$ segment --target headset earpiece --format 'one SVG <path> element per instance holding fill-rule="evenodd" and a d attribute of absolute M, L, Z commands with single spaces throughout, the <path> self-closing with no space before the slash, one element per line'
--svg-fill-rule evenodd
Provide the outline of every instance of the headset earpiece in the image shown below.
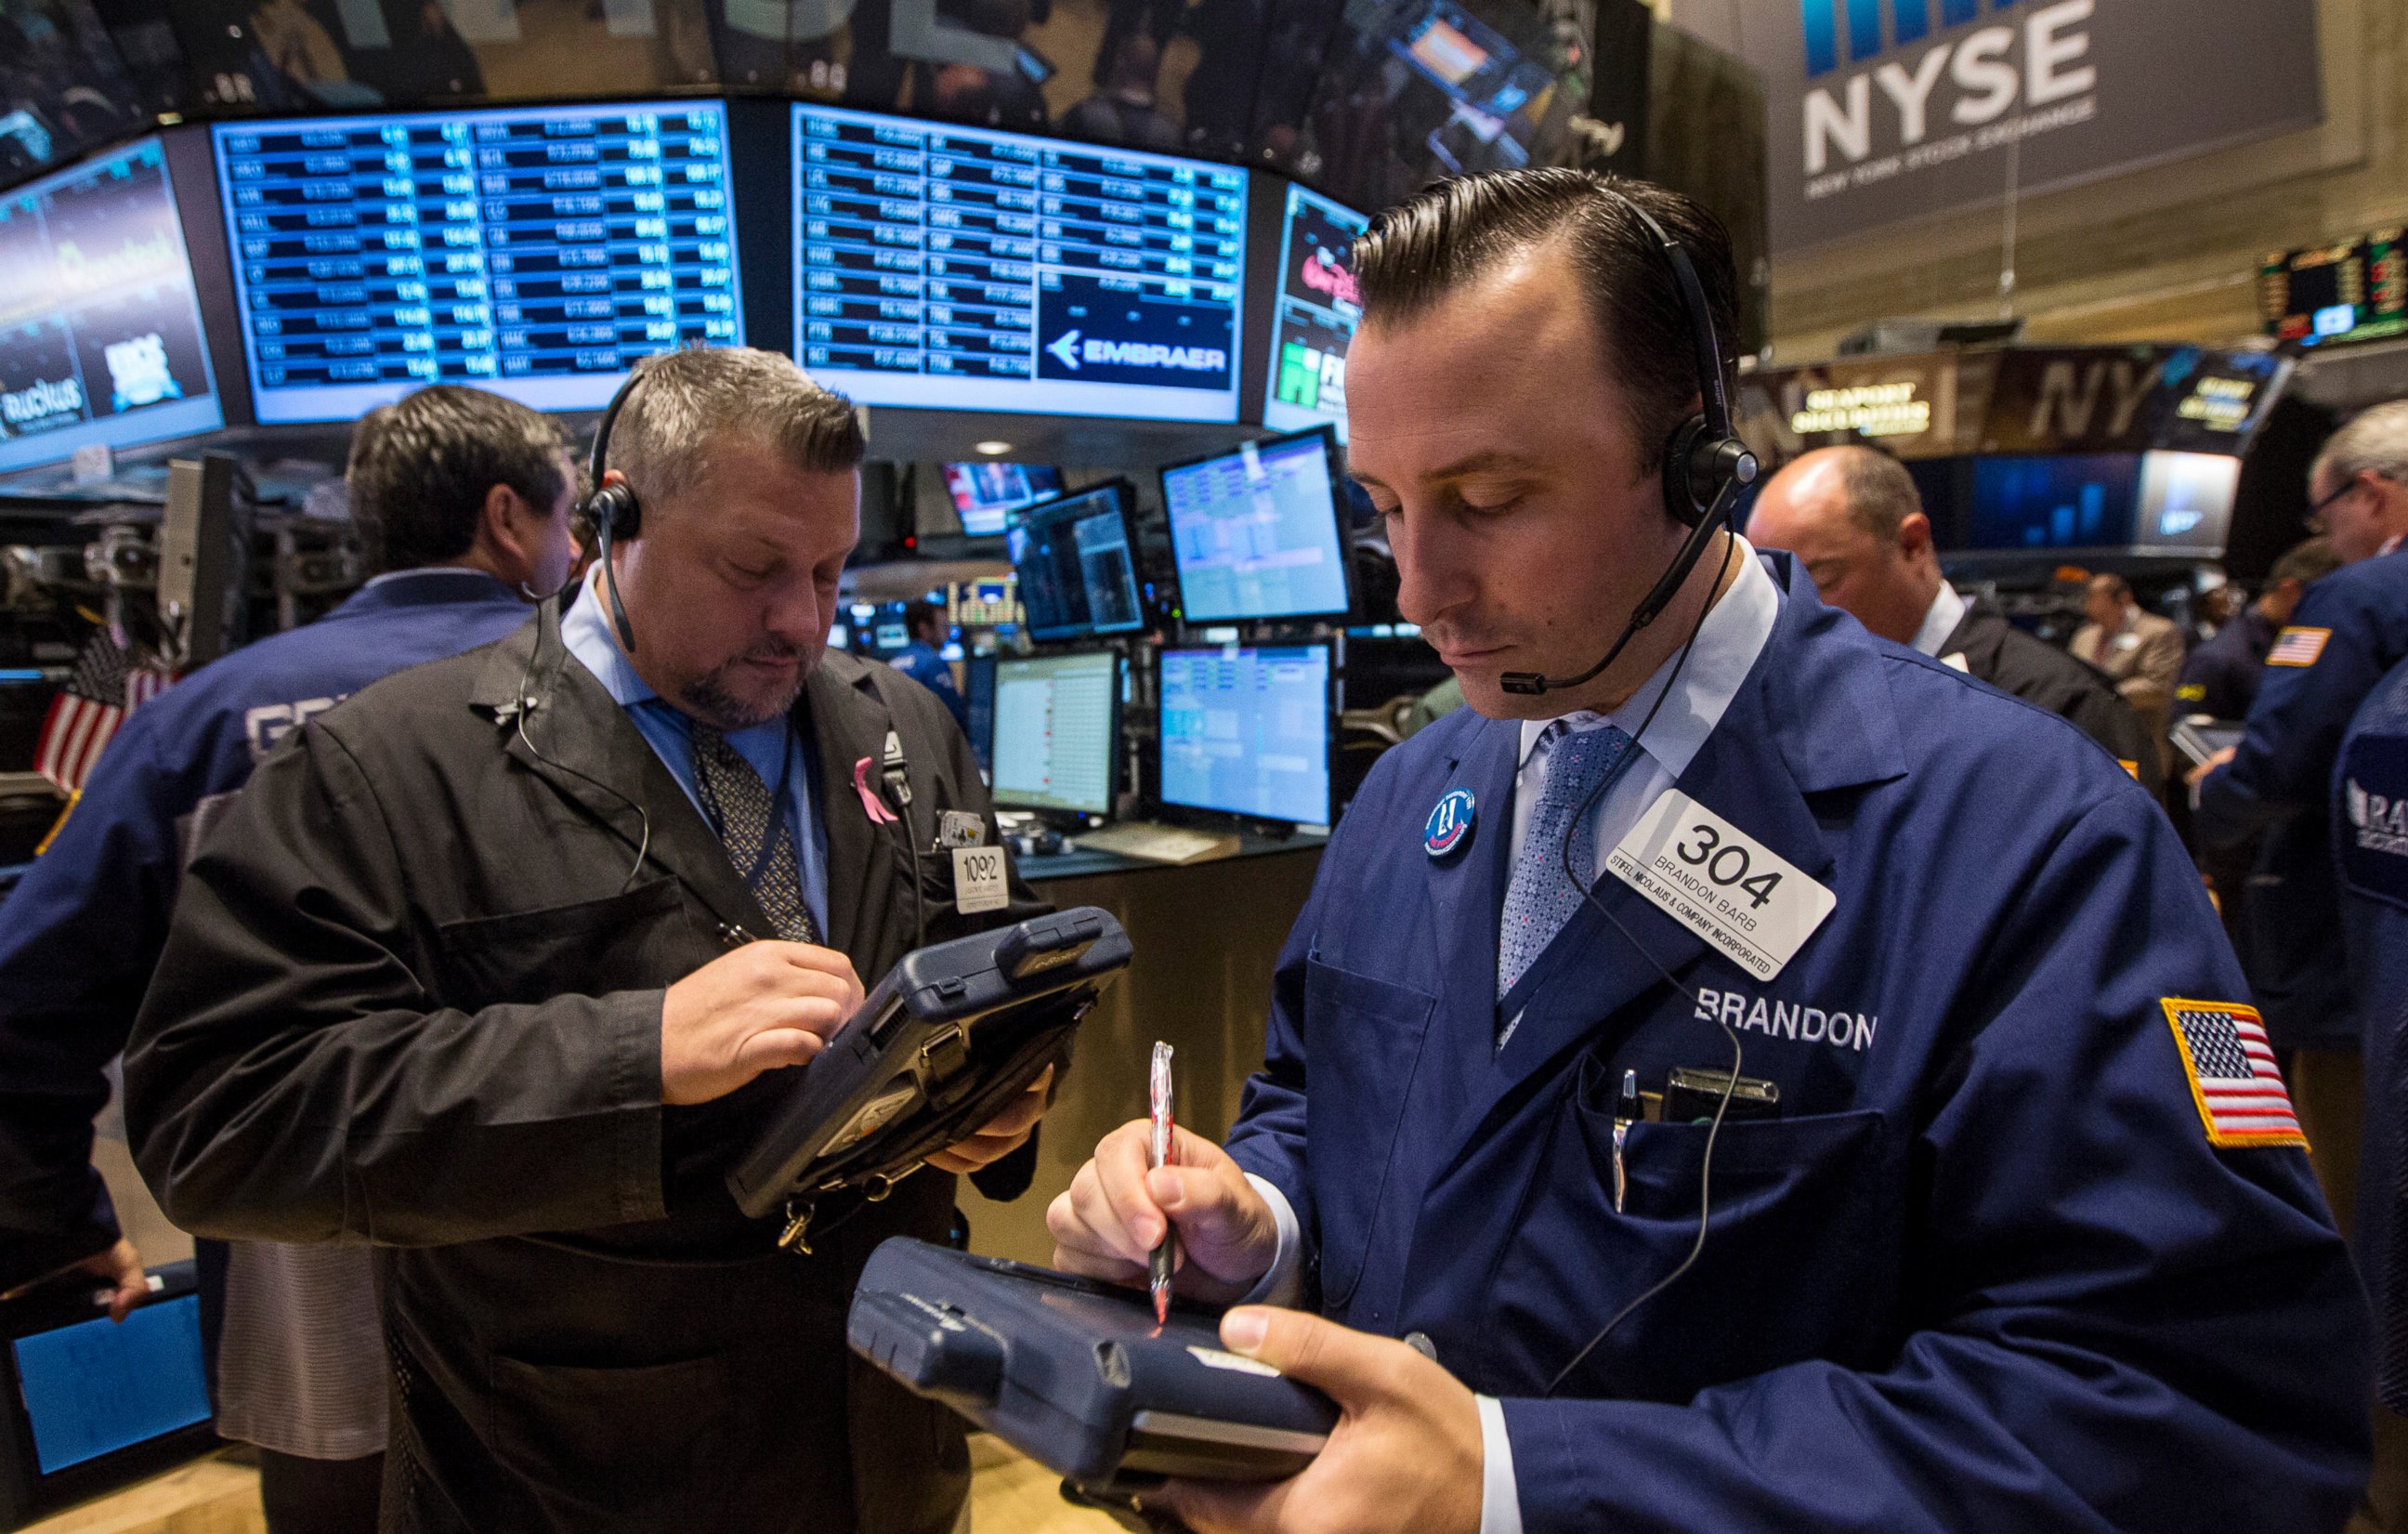
<path fill-rule="evenodd" d="M 638 536 L 641 508 L 633 487 L 624 480 L 607 485 L 609 438 L 624 404 L 643 375 L 640 366 L 630 373 L 605 408 L 597 424 L 589 465 L 591 480 L 596 488 L 584 503 L 583 513 L 595 530 L 596 550 L 614 624 L 624 649 L 632 653 L 634 647 L 632 629 L 618 590 L 611 555 L 613 542 Z"/>
<path fill-rule="evenodd" d="M 640 507 L 631 486 L 622 481 L 601 488 L 589 497 L 584 508 L 585 516 L 596 532 L 597 539 L 623 540 L 637 536 L 639 527 Z"/>

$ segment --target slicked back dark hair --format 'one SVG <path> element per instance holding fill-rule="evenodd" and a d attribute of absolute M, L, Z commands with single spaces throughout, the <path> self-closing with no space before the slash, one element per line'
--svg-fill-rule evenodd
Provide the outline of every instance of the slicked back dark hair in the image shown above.
<path fill-rule="evenodd" d="M 446 563 L 466 555 L 472 547 L 486 497 L 495 484 L 507 485 L 538 510 L 548 512 L 573 481 L 564 459 L 569 441 L 555 421 L 499 394 L 464 386 L 439 384 L 423 388 L 362 418 L 355 427 L 346 476 L 352 516 L 362 533 L 372 570 L 379 573 Z"/>
<path fill-rule="evenodd" d="M 1701 385 L 1677 279 L 1652 234 L 1613 192 L 1644 208 L 1683 247 L 1695 265 L 1718 337 L 1726 347 L 1737 325 L 1737 284 L 1729 236 L 1716 217 L 1698 202 L 1648 182 L 1561 168 L 1498 171 L 1440 181 L 1378 216 L 1351 250 L 1366 328 L 1411 321 L 1520 251 L 1558 243 L 1569 255 L 1599 331 L 1606 366 L 1630 397 L 1630 421 L 1645 467 L 1659 467 L 1664 445 L 1677 426 L 1696 411 Z"/>

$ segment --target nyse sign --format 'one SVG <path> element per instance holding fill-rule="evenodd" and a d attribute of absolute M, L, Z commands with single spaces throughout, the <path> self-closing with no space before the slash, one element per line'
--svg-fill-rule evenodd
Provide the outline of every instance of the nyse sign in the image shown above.
<path fill-rule="evenodd" d="M 2000 198 L 2011 181 L 2030 193 L 2252 137 L 2311 126 L 2321 119 L 2312 0 L 1750 0 L 1749 12 L 1775 24 L 1749 24 L 1742 37 L 1749 61 L 1767 80 L 1770 234 L 1775 250 L 1793 250 Z"/>

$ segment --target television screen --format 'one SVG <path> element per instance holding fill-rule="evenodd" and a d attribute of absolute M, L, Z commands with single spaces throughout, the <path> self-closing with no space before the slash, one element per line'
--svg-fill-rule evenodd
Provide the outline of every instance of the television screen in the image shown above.
<path fill-rule="evenodd" d="M 1345 436 L 1344 358 L 1360 314 L 1359 294 L 1349 261 L 1350 243 L 1368 227 L 1369 218 L 1299 186 L 1290 185 L 1283 225 L 1281 272 L 1269 375 L 1263 412 L 1264 424 L 1277 430 L 1297 430 L 1328 422 L 1336 425 L 1340 442 Z"/>
<path fill-rule="evenodd" d="M 1047 641 L 1134 631 L 1144 624 L 1128 521 L 1127 486 L 1112 482 L 1035 507 L 1014 520 L 1008 531 L 1008 546 L 1031 638 Z"/>
<path fill-rule="evenodd" d="M 1161 798 L 1168 804 L 1294 824 L 1328 824 L 1331 817 L 1330 755 L 1332 732 L 1329 650 L 1325 645 L 1293 647 L 1165 650 L 1160 656 Z"/>
<path fill-rule="evenodd" d="M 1349 604 L 1333 427 L 1325 426 L 1293 436 L 1245 445 L 1235 452 L 1165 467 L 1161 477 L 1182 594 L 1182 613 L 1189 623 L 1340 614 Z"/>
<path fill-rule="evenodd" d="M 220 123 L 212 131 L 257 419 L 264 423 L 347 421 L 429 382 L 485 387 L 545 411 L 600 409 L 637 360 L 684 345 L 743 343 L 723 106 L 695 103 L 566 107 Z"/>
<path fill-rule="evenodd" d="M 949 494 L 967 536 L 990 537 L 1003 533 L 1008 514 L 1060 492 L 1061 479 L 1058 470 L 1050 466 L 985 460 L 942 466 Z"/>
<path fill-rule="evenodd" d="M 1007 658 L 997 662 L 993 707 L 992 788 L 996 804 L 1008 807 L 1108 814 L 1111 809 L 1113 765 L 1118 745 L 1119 657 L 1102 652 L 1030 658 Z"/>
<path fill-rule="evenodd" d="M 63 460 L 88 443 L 119 447 L 211 431 L 223 424 L 177 208 L 159 139 L 148 138 L 0 196 L 0 471 Z"/>
<path fill-rule="evenodd" d="M 794 107 L 795 356 L 821 381 L 866 404 L 1201 422 L 1235 422 L 1246 209 L 1245 171 L 1168 156 L 799 104 Z"/>
<path fill-rule="evenodd" d="M 2133 545 L 2133 512 L 2140 455 L 2126 453 L 1985 458 L 1975 460 L 1967 524 L 1967 547 L 1973 551 L 2000 552 L 2119 548 Z"/>
<path fill-rule="evenodd" d="M 2260 309 L 2268 335 L 2306 347 L 2408 334 L 2408 245 L 2400 227 L 2380 230 L 2354 242 L 2286 252 L 2269 258 L 2260 272 Z"/>
<path fill-rule="evenodd" d="M 2191 553 L 2203 558 L 2218 558 L 2225 551 L 2240 480 L 2242 459 L 2226 454 L 2160 451 L 2150 451 L 2142 456 L 2134 545 L 2151 552 Z"/>

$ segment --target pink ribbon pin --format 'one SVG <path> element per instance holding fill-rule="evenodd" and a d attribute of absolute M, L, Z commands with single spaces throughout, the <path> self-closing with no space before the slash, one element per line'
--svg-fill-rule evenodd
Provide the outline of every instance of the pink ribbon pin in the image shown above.
<path fill-rule="evenodd" d="M 873 824 L 896 824 L 896 818 L 887 808 L 868 782 L 868 777 L 873 766 L 873 758 L 866 754 L 857 761 L 853 776 L 853 782 L 867 814 Z"/>

